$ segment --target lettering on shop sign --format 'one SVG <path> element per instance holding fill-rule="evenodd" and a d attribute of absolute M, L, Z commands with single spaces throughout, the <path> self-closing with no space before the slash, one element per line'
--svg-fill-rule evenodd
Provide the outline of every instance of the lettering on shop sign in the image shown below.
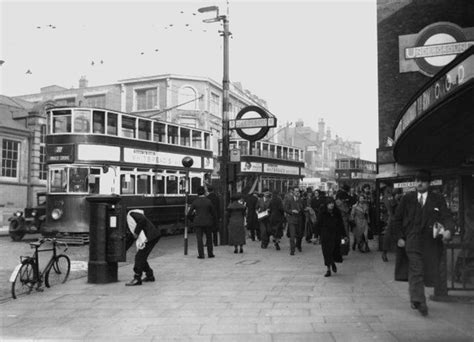
<path fill-rule="evenodd" d="M 163 152 L 154 151 L 128 148 L 124 148 L 124 155 L 123 157 L 125 162 L 145 164 L 154 164 L 172 166 L 177 166 L 182 167 L 182 160 L 186 155 Z M 193 168 L 201 168 L 202 166 L 201 157 L 195 156 L 191 156 L 194 161 Z M 211 164 L 208 160 L 208 165 L 212 165 Z"/>
<path fill-rule="evenodd" d="M 419 96 L 415 100 L 408 108 L 401 118 L 395 130 L 395 140 L 397 140 L 403 132 L 415 119 L 424 115 L 427 111 L 446 98 L 451 93 L 463 84 L 474 78 L 474 55 L 470 55 L 456 66 L 441 76 L 432 84 Z"/>

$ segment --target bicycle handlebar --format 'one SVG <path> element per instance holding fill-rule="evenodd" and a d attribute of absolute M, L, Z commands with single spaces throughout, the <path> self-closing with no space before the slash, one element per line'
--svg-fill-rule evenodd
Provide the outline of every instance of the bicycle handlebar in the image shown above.
<path fill-rule="evenodd" d="M 33 243 L 29 245 L 37 245 L 38 247 L 42 245 L 43 243 L 48 242 L 53 242 L 54 245 L 64 245 L 67 250 L 67 248 L 68 246 L 66 242 L 56 240 L 58 239 L 56 238 L 42 238 L 36 243 L 37 244 Z"/>

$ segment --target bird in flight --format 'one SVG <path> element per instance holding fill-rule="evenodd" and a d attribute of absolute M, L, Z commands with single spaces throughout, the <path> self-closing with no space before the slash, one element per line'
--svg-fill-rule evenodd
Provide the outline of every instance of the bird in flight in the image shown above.
<path fill-rule="evenodd" d="M 26 72 L 26 74 L 32 74 L 31 70 L 29 68 Z"/>

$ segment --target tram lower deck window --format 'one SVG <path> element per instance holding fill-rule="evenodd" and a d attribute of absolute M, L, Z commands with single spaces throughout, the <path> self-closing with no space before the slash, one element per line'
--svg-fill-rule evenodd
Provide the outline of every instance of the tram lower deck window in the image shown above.
<path fill-rule="evenodd" d="M 150 188 L 150 177 L 151 176 L 142 174 L 138 176 L 137 183 L 137 194 L 149 194 L 151 193 Z"/>
<path fill-rule="evenodd" d="M 135 175 L 129 174 L 122 174 L 120 177 L 121 190 L 121 194 L 135 194 Z"/>
<path fill-rule="evenodd" d="M 89 172 L 88 168 L 75 167 L 71 167 L 69 171 L 69 191 L 72 192 L 88 192 L 88 176 Z"/>
<path fill-rule="evenodd" d="M 50 192 L 52 193 L 65 192 L 67 191 L 67 170 L 68 169 L 65 168 L 61 169 L 54 169 L 50 170 Z"/>

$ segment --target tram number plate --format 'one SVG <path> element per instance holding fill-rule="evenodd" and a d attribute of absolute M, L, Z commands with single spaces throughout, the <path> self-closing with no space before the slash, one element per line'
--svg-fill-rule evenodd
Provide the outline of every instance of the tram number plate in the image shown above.
<path fill-rule="evenodd" d="M 117 226 L 117 217 L 115 216 L 111 216 L 110 218 L 109 227 L 112 228 L 116 228 Z"/>

